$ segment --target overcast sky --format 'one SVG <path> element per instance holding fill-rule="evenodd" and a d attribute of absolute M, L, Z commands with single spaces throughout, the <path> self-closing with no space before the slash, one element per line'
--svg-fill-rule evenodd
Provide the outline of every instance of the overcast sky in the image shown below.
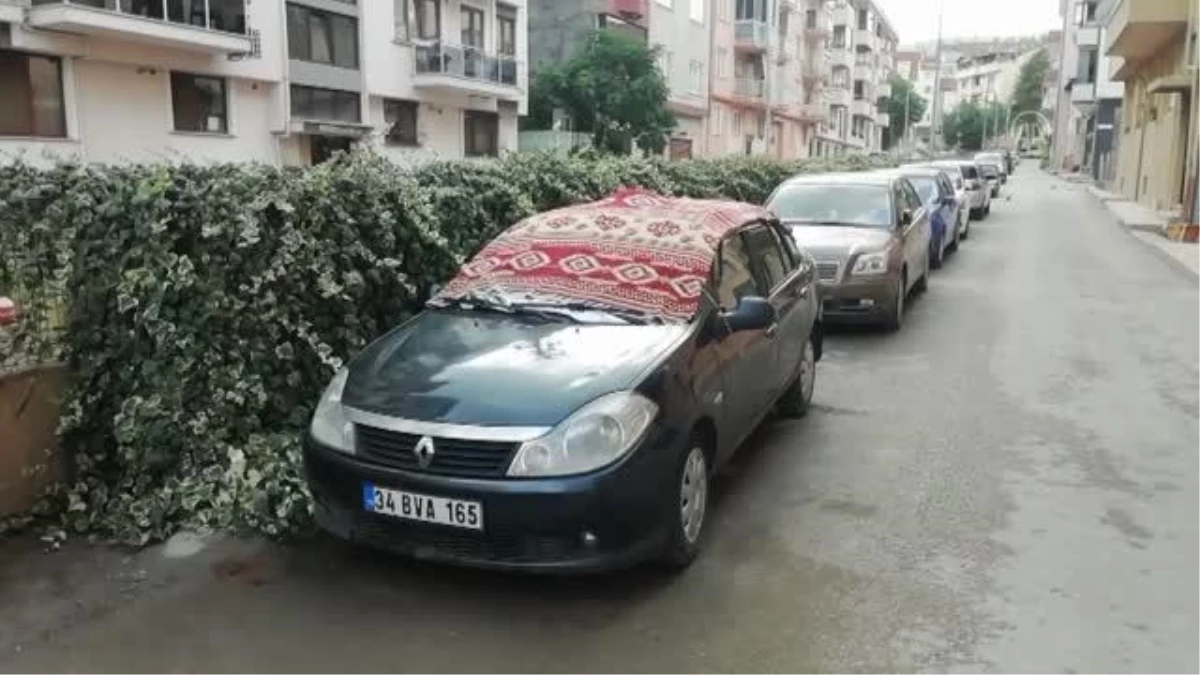
<path fill-rule="evenodd" d="M 943 37 L 983 37 L 987 36 L 1008 37 L 1042 33 L 1062 25 L 1058 13 L 1058 0 L 876 0 L 895 26 L 901 43 L 905 45 L 937 39 L 937 12 L 939 4 L 944 2 Z"/>

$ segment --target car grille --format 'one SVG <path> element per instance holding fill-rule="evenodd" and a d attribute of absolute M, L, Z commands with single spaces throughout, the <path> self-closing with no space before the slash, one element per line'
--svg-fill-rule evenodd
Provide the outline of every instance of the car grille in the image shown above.
<path fill-rule="evenodd" d="M 822 281 L 835 281 L 838 276 L 840 268 L 840 263 L 836 261 L 816 261 L 816 268 L 818 279 Z"/>
<path fill-rule="evenodd" d="M 470 440 L 440 437 L 432 439 L 435 450 L 429 467 L 422 467 L 413 450 L 422 436 L 356 424 L 356 443 L 358 453 L 363 459 L 396 468 L 416 472 L 475 478 L 496 478 L 504 475 L 518 444 L 509 442 Z"/>
<path fill-rule="evenodd" d="M 355 539 L 372 545 L 421 557 L 438 557 L 464 561 L 518 563 L 567 561 L 578 557 L 585 551 L 577 537 L 517 532 L 504 530 L 481 532 L 464 531 L 441 526 L 407 522 L 397 519 L 364 518 L 355 528 Z"/>

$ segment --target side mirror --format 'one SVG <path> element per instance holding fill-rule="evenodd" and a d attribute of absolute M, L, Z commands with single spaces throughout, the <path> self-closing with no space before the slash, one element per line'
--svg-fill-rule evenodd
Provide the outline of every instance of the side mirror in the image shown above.
<path fill-rule="evenodd" d="M 900 222 L 902 226 L 905 226 L 911 224 L 913 219 L 913 213 L 909 210 L 904 210 L 901 214 L 901 218 Z"/>
<path fill-rule="evenodd" d="M 776 323 L 776 313 L 774 307 L 764 298 L 756 296 L 746 296 L 739 299 L 737 306 L 731 311 L 723 313 L 722 317 L 731 332 L 736 332 L 754 330 L 764 330 Z"/>

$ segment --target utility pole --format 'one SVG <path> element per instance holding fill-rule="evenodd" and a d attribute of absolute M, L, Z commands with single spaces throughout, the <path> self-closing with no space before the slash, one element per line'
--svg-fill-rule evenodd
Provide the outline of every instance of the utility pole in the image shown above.
<path fill-rule="evenodd" d="M 941 107 L 942 95 L 941 86 L 942 64 L 942 35 L 944 4 L 943 0 L 938 1 L 938 21 L 937 36 L 935 48 L 935 72 L 934 81 L 933 112 L 931 118 L 931 126 L 932 130 L 931 139 L 932 148 L 936 151 L 941 148 L 942 134 L 942 112 Z"/>
<path fill-rule="evenodd" d="M 912 149 L 909 125 L 910 119 L 910 102 L 913 84 L 905 80 L 907 84 L 905 100 L 904 117 L 902 121 L 903 125 L 903 145 L 907 151 Z"/>

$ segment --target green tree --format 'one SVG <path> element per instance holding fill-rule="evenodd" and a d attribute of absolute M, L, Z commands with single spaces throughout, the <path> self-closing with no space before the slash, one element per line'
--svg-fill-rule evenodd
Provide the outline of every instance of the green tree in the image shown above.
<path fill-rule="evenodd" d="M 891 94 L 886 103 L 886 109 L 890 118 L 890 126 L 885 128 L 884 147 L 890 148 L 904 138 L 910 125 L 920 121 L 924 115 L 928 106 L 926 99 L 916 92 L 913 84 L 903 77 L 893 73 L 889 80 L 891 87 Z"/>
<path fill-rule="evenodd" d="M 572 118 L 574 130 L 591 133 L 596 149 L 621 154 L 630 154 L 635 141 L 640 148 L 657 153 L 664 148 L 669 134 L 676 124 L 675 117 L 667 107 L 668 86 L 657 64 L 658 50 L 623 32 L 614 30 L 599 30 L 592 33 L 567 62 L 540 67 L 531 87 L 529 128 L 549 129 L 554 109 L 561 109 Z"/>
<path fill-rule="evenodd" d="M 980 150 L 986 142 L 1003 133 L 1007 115 L 1006 106 L 995 102 L 984 104 L 968 101 L 960 104 L 943 119 L 943 136 L 947 145 L 970 151 Z"/>
<path fill-rule="evenodd" d="M 1046 73 L 1050 65 L 1048 56 L 1045 49 L 1040 49 L 1021 68 L 1011 101 L 1010 110 L 1012 116 L 1027 111 L 1041 111 L 1044 91 L 1043 87 Z"/>

